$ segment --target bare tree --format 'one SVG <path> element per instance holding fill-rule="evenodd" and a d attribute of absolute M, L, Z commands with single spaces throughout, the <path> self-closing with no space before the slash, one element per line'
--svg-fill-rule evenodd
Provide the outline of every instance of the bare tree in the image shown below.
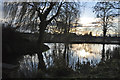
<path fill-rule="evenodd" d="M 37 45 L 39 49 L 41 49 L 42 46 L 41 46 L 43 42 L 44 32 L 48 24 L 59 14 L 61 6 L 62 6 L 62 2 L 21 2 L 23 3 L 11 2 L 13 3 L 6 2 L 4 5 L 5 15 L 6 13 L 6 17 L 7 21 L 9 18 L 9 22 L 10 24 L 14 24 L 18 25 L 16 27 L 16 29 L 20 28 L 18 29 L 25 29 L 23 30 L 31 28 L 32 30 L 35 29 L 39 31 L 39 37 L 37 41 Z M 44 63 L 42 54 L 41 50 L 38 50 L 41 52 L 38 53 L 40 61 L 40 67 L 41 69 L 45 68 L 45 64 Z"/>
<path fill-rule="evenodd" d="M 110 5 L 114 2 L 97 2 L 95 6 L 94 7 L 94 11 L 98 19 L 99 17 L 101 21 L 101 25 L 103 26 L 103 36 L 105 39 L 107 31 L 112 27 L 116 27 L 113 25 L 114 16 L 115 18 L 116 14 L 115 16 L 116 12 L 112 5 Z"/>
<path fill-rule="evenodd" d="M 18 2 L 20 3 L 16 2 L 14 2 L 8 3 L 10 2 L 5 2 L 4 5 L 5 19 L 8 20 L 9 24 L 16 24 L 15 29 L 20 30 L 28 30 L 37 31 L 39 32 L 39 36 L 37 41 L 37 45 L 39 49 L 41 49 L 41 46 L 43 43 L 44 32 L 48 24 L 50 24 L 52 20 L 53 20 L 60 14 L 62 14 L 62 11 L 65 11 L 66 15 L 66 17 L 68 13 L 69 14 L 66 20 L 66 24 L 70 23 L 71 22 L 73 18 L 75 18 L 77 13 L 78 13 L 77 9 L 78 8 L 74 9 L 75 8 L 75 4 L 71 3 L 57 2 Z M 41 66 L 38 68 L 44 69 L 45 67 L 45 63 L 44 63 L 42 54 L 41 50 L 39 50 L 40 52 L 38 54 L 40 62 L 39 65 Z M 63 15 L 63 19 L 65 18 Z M 75 14 L 75 9 L 76 11 L 76 12 Z M 68 10 L 66 11 L 64 10 Z"/>
<path fill-rule="evenodd" d="M 63 7 L 60 12 L 60 15 L 58 17 L 59 20 L 58 21 L 63 23 L 67 25 L 64 26 L 64 33 L 69 33 L 70 28 L 72 27 L 72 23 L 75 23 L 78 19 L 80 16 L 80 6 L 81 6 L 79 2 L 65 2 L 63 5 Z M 62 26 L 63 26 L 63 25 L 62 24 Z"/>
<path fill-rule="evenodd" d="M 112 27 L 112 28 L 116 26 L 113 25 L 114 21 L 113 23 L 114 17 L 116 17 L 116 12 L 117 12 L 115 8 L 116 7 L 113 7 L 114 2 L 97 2 L 95 6 L 94 7 L 94 11 L 98 19 L 99 17 L 101 21 L 101 25 L 103 26 L 103 42 L 105 42 L 105 39 L 107 31 Z M 106 59 L 105 58 L 105 44 L 103 44 L 102 56 L 102 60 Z"/>
<path fill-rule="evenodd" d="M 25 2 L 21 3 L 6 3 L 6 5 L 8 8 L 4 10 L 10 9 L 8 10 L 11 10 L 7 13 L 10 15 L 12 15 L 12 23 L 19 24 L 21 24 L 15 28 L 24 28 L 29 29 L 27 28 L 32 28 L 33 31 L 34 27 L 36 29 L 38 29 L 39 33 L 38 43 L 40 44 L 42 42 L 42 38 L 44 33 L 44 31 L 47 26 L 59 13 L 60 9 L 62 5 L 62 1 L 61 3 L 59 2 L 34 2 L 30 3 L 29 2 Z M 39 26 L 34 26 L 34 25 L 38 25 Z M 14 15 L 13 13 L 14 11 Z M 11 6 L 8 6 L 9 5 Z M 12 6 L 14 7 L 11 7 Z"/>

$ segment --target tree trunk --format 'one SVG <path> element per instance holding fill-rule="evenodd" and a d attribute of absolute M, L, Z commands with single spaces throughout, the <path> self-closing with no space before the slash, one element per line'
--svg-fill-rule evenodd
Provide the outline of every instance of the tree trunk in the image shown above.
<path fill-rule="evenodd" d="M 69 44 L 65 43 L 65 49 L 63 54 L 63 58 L 65 61 L 65 65 L 68 66 L 69 65 L 69 61 L 68 50 L 68 45 Z"/>
<path fill-rule="evenodd" d="M 102 61 L 106 60 L 105 59 L 105 44 L 106 34 L 107 30 L 105 24 L 103 27 L 103 44 L 102 57 Z"/>
<path fill-rule="evenodd" d="M 47 26 L 47 24 L 44 20 L 44 22 L 41 22 L 39 28 L 40 28 L 39 31 L 39 35 L 38 42 L 36 43 L 40 44 L 43 43 L 44 33 L 45 30 Z"/>
<path fill-rule="evenodd" d="M 66 49 L 67 47 L 65 42 L 65 46 L 63 55 L 63 59 L 67 58 L 66 57 Z"/>
<path fill-rule="evenodd" d="M 68 34 L 70 30 L 70 24 L 71 22 L 69 18 L 68 30 Z"/>
<path fill-rule="evenodd" d="M 106 36 L 106 32 L 107 32 L 106 28 L 104 28 L 103 33 L 103 42 L 105 43 Z"/>
<path fill-rule="evenodd" d="M 102 61 L 106 60 L 105 59 L 105 44 L 103 44 L 102 56 Z"/>
<path fill-rule="evenodd" d="M 38 56 L 39 60 L 38 68 L 42 70 L 45 70 L 46 66 L 45 68 L 45 64 L 43 59 L 42 50 L 44 48 L 42 48 L 44 37 L 44 32 L 47 26 L 46 22 L 41 22 L 39 28 L 40 28 L 39 31 L 39 37 L 37 42 L 37 46 L 39 50 Z"/>
<path fill-rule="evenodd" d="M 68 52 L 69 48 L 69 45 L 67 43 L 67 67 L 69 64 L 69 56 Z"/>

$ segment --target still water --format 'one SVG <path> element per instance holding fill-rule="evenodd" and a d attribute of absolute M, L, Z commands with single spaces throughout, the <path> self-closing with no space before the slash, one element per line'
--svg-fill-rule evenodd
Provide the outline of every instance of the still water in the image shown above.
<path fill-rule="evenodd" d="M 89 60 L 91 66 L 94 66 L 100 62 L 102 58 L 102 54 L 103 46 L 102 44 L 71 44 L 55 43 L 45 43 L 45 45 L 49 46 L 50 49 L 42 53 L 43 55 L 44 61 L 47 69 L 48 68 L 51 66 L 55 66 L 56 64 L 56 63 L 60 65 L 64 64 L 62 63 L 67 63 L 65 64 L 69 66 L 67 67 L 71 67 L 74 71 L 75 70 L 77 62 L 79 61 L 79 63 L 84 64 L 82 63 L 86 64 Z M 34 72 L 36 72 L 38 68 L 38 65 L 39 61 L 37 53 L 35 53 L 35 54 L 31 56 L 29 55 L 24 55 L 23 58 L 21 58 L 19 62 L 20 64 L 20 66 L 19 71 L 23 71 L 26 72 L 25 74 L 29 73 L 34 74 Z M 105 45 L 104 50 L 105 48 L 105 54 L 107 50 L 111 51 L 116 47 L 120 47 L 119 45 L 112 45 L 108 44 L 110 45 Z M 109 57 L 107 58 L 110 58 L 110 54 Z M 28 70 L 30 72 L 27 72 Z M 25 71 L 26 69 L 27 71 Z"/>

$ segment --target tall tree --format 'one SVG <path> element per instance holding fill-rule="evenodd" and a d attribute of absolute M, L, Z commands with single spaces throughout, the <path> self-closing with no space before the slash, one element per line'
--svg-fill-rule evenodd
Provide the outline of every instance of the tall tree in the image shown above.
<path fill-rule="evenodd" d="M 75 10 L 74 7 L 76 5 L 71 4 L 71 5 L 68 3 L 65 3 L 63 7 L 63 3 L 65 2 L 5 2 L 4 5 L 5 19 L 8 20 L 9 23 L 15 25 L 15 29 L 20 30 L 20 31 L 23 30 L 25 31 L 26 30 L 38 31 L 39 32 L 39 36 L 37 42 L 37 47 L 38 45 L 39 49 L 41 49 L 41 45 L 43 42 L 44 32 L 49 23 L 51 23 L 52 20 L 60 14 L 62 14 L 61 10 L 62 8 L 65 12 L 65 7 L 67 11 L 66 13 L 68 14 L 69 11 L 69 15 L 72 15 L 68 18 L 73 18 L 68 20 L 72 20 L 74 17 L 75 16 L 71 16 L 75 14 L 73 10 Z M 43 59 L 42 52 L 39 52 L 38 54 L 40 62 L 39 64 L 42 70 L 43 69 L 45 68 L 45 65 Z M 67 8 L 65 5 L 69 6 L 70 5 L 70 7 Z M 68 25 L 68 21 L 67 19 L 67 23 Z M 63 18 L 65 18 L 64 16 Z M 70 21 L 69 22 L 70 24 Z"/>
<path fill-rule="evenodd" d="M 102 40 L 105 40 L 106 34 L 110 27 L 115 27 L 113 24 L 114 16 L 115 18 L 116 14 L 115 16 L 116 12 L 112 5 L 110 5 L 114 2 L 97 2 L 95 6 L 94 7 L 94 11 L 98 19 L 99 17 L 101 21 L 101 25 L 103 26 L 103 35 L 104 39 Z"/>
<path fill-rule="evenodd" d="M 109 29 L 109 28 L 114 27 L 116 27 L 112 24 L 115 23 L 113 21 L 115 16 L 116 18 L 116 12 L 117 12 L 114 6 L 113 7 L 114 2 L 110 2 L 108 1 L 106 2 L 97 2 L 95 6 L 94 7 L 94 11 L 98 19 L 99 17 L 100 19 L 101 24 L 103 27 L 103 42 L 105 42 L 105 40 L 106 34 Z M 102 56 L 102 60 L 106 59 L 105 58 L 105 44 L 103 44 Z"/>
<path fill-rule="evenodd" d="M 17 25 L 16 28 L 22 29 L 26 30 L 24 29 L 28 29 L 31 28 L 32 30 L 35 29 L 39 31 L 39 36 L 37 41 L 37 45 L 39 49 L 41 49 L 42 46 L 41 46 L 43 42 L 44 32 L 48 24 L 59 14 L 61 6 L 62 6 L 62 2 L 24 2 L 20 3 L 14 2 L 11 3 L 7 2 L 5 3 L 4 4 L 4 9 L 6 14 L 5 18 L 6 16 L 7 20 L 10 19 L 9 22 L 11 24 L 15 24 Z M 45 68 L 45 64 L 44 63 L 42 54 L 41 50 L 38 51 L 41 51 L 38 54 L 40 62 L 40 64 L 39 64 L 41 69 L 44 69 Z"/>
<path fill-rule="evenodd" d="M 65 2 L 63 5 L 63 7 L 60 12 L 60 15 L 56 17 L 59 19 L 55 19 L 60 23 L 61 21 L 61 26 L 60 24 L 61 28 L 65 29 L 64 30 L 64 36 L 65 34 L 64 38 L 64 41 L 67 42 L 68 42 L 69 36 L 69 32 L 71 27 L 72 29 L 73 23 L 75 23 L 77 21 L 80 16 L 80 3 L 78 2 Z M 67 58 L 68 58 L 68 52 L 67 54 L 68 45 L 69 44 L 65 43 L 65 49 L 63 54 L 63 58 L 65 61 L 65 65 L 68 65 L 67 60 L 69 62 Z"/>
<path fill-rule="evenodd" d="M 81 6 L 79 2 L 65 2 L 63 5 L 63 7 L 60 12 L 60 15 L 58 17 L 59 20 L 57 20 L 67 25 L 64 26 L 64 33 L 69 33 L 70 28 L 72 27 L 72 23 L 75 23 L 78 19 L 80 16 L 80 6 Z M 62 26 L 63 26 L 63 25 L 62 24 Z"/>
<path fill-rule="evenodd" d="M 61 3 L 59 2 L 31 2 L 33 3 L 27 2 L 25 2 L 21 3 L 6 3 L 7 8 L 5 10 L 9 9 L 8 11 L 8 15 L 10 15 L 9 19 L 10 18 L 12 18 L 12 23 L 19 24 L 21 24 L 15 28 L 24 28 L 28 29 L 29 27 L 33 27 L 33 25 L 35 25 L 36 23 L 36 26 L 37 24 L 36 29 L 38 29 L 39 33 L 39 36 L 38 43 L 41 43 L 42 42 L 42 38 L 44 33 L 44 31 L 46 27 L 59 13 L 60 9 L 62 5 L 62 1 Z M 18 8 L 15 8 L 16 7 Z"/>

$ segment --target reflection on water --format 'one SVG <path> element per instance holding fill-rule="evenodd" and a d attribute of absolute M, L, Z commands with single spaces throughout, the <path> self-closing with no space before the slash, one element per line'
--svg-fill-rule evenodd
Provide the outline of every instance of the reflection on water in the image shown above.
<path fill-rule="evenodd" d="M 80 62 L 81 64 L 86 63 L 89 61 L 91 66 L 98 64 L 101 60 L 102 59 L 102 55 L 103 45 L 101 44 L 71 44 L 55 43 L 45 43 L 45 45 L 47 45 L 51 48 L 47 51 L 42 53 L 44 58 L 45 63 L 47 68 L 50 66 L 54 66 L 56 62 L 58 63 L 60 63 L 60 61 L 63 62 L 65 61 L 66 65 L 67 65 L 72 68 L 75 69 L 76 67 L 77 62 Z M 38 66 L 38 62 L 39 62 L 37 54 L 34 55 L 30 56 L 31 55 L 26 55 L 23 57 L 24 58 L 20 60 L 20 71 L 22 71 L 23 69 L 23 71 L 27 69 L 30 72 L 28 73 L 37 71 Z M 118 45 L 105 45 L 105 52 L 104 50 L 105 54 L 107 50 L 111 50 L 112 51 L 114 47 L 118 47 Z M 25 75 L 27 74 L 26 72 Z M 57 61 L 58 59 L 58 62 Z"/>
<path fill-rule="evenodd" d="M 20 59 L 22 60 L 19 61 L 20 65 L 19 71 L 22 75 L 23 76 L 30 77 L 34 75 L 35 75 L 38 70 L 38 64 L 39 62 L 37 54 L 31 56 L 29 55 L 22 56 L 24 57 Z"/>
<path fill-rule="evenodd" d="M 91 64 L 91 60 L 92 62 L 93 60 L 92 65 L 94 65 L 100 62 L 101 58 L 101 54 L 102 46 L 98 44 L 72 44 L 72 46 L 71 50 L 75 51 L 74 52 L 75 57 L 79 57 L 76 59 L 79 59 L 81 62 L 82 64 L 84 60 L 85 62 L 90 61 Z"/>

